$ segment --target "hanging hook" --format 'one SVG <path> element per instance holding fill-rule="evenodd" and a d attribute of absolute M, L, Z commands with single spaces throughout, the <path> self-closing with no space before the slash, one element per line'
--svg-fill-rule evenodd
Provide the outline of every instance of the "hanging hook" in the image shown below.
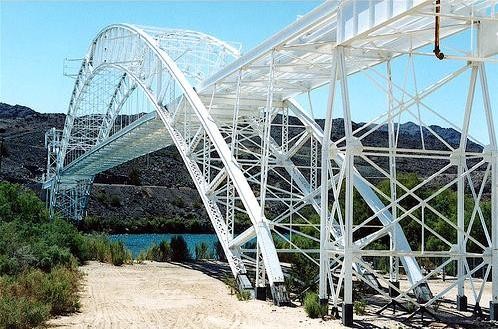
<path fill-rule="evenodd" d="M 435 55 L 439 60 L 443 60 L 445 56 L 444 57 L 444 53 L 440 51 L 439 43 L 440 33 L 440 15 L 439 17 L 440 11 L 440 0 L 436 0 L 436 4 L 435 11 L 436 14 L 435 19 L 435 36 L 434 49 L 433 51 Z"/>

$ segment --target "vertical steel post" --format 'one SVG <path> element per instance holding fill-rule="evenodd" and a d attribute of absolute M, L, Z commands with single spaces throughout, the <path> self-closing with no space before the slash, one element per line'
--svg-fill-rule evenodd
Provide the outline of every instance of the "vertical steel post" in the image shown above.
<path fill-rule="evenodd" d="M 397 191 L 396 182 L 397 178 L 396 163 L 396 141 L 393 112 L 393 88 L 392 77 L 391 62 L 389 59 L 386 63 L 386 68 L 388 87 L 388 138 L 389 152 L 390 196 L 392 220 L 396 222 L 397 214 L 397 205 L 395 201 L 397 198 Z M 390 281 L 397 287 L 399 287 L 398 281 L 399 267 L 399 257 L 391 255 L 389 258 L 390 262 Z M 395 232 L 396 234 L 396 229 L 392 228 L 390 235 L 390 251 L 393 252 L 397 250 Z M 395 297 L 398 293 L 390 287 L 390 296 Z"/>
<path fill-rule="evenodd" d="M 498 319 L 498 151 L 495 141 L 492 151 L 492 189 L 491 193 L 492 201 L 491 222 L 492 228 L 492 258 L 491 262 L 492 270 L 492 299 L 490 303 L 490 319 L 497 321 Z"/>
<path fill-rule="evenodd" d="M 260 194 L 261 218 L 264 218 L 265 214 L 265 203 L 268 174 L 269 150 L 269 143 L 271 128 L 271 117 L 273 98 L 274 68 L 274 51 L 271 52 L 270 62 L 268 78 L 268 85 L 267 98 L 265 112 L 263 112 L 264 117 L 264 125 L 263 127 L 264 131 L 261 143 L 261 171 Z M 264 262 L 259 260 L 260 256 L 259 249 L 259 244 L 258 249 L 256 267 L 256 287 L 262 288 L 266 286 Z M 257 294 L 260 293 L 257 288 Z"/>
<path fill-rule="evenodd" d="M 498 148 L 495 127 L 491 105 L 487 77 L 484 63 L 480 63 L 480 79 L 482 91 L 484 108 L 486 116 L 487 125 L 489 140 L 489 150 L 491 153 L 490 161 L 491 165 L 491 226 L 492 239 L 491 254 L 492 280 L 492 297 L 490 303 L 490 319 L 497 321 L 498 319 Z"/>
<path fill-rule="evenodd" d="M 340 46 L 337 47 L 339 74 L 339 78 L 341 81 L 341 91 L 344 120 L 344 125 L 346 140 L 346 154 L 344 163 L 345 169 L 345 220 L 344 243 L 344 257 L 343 261 L 344 273 L 344 295 L 342 315 L 342 324 L 349 327 L 353 325 L 352 284 L 353 243 L 353 237 L 352 233 L 353 227 L 353 178 L 354 172 L 353 168 L 354 162 L 355 143 L 352 131 L 352 126 L 347 78 L 347 73 L 345 61 L 344 48 Z"/>
<path fill-rule="evenodd" d="M 321 153 L 321 202 L 320 225 L 320 261 L 319 284 L 319 297 L 322 304 L 328 303 L 327 284 L 327 277 L 330 270 L 329 267 L 328 244 L 329 236 L 327 233 L 327 227 L 329 227 L 329 204 L 328 200 L 329 188 L 330 145 L 330 138 L 333 120 L 333 109 L 334 105 L 337 76 L 337 53 L 334 51 L 332 59 L 332 65 L 326 116 L 325 117 L 324 130 Z"/>
<path fill-rule="evenodd" d="M 471 114 L 475 91 L 476 82 L 478 70 L 478 66 L 473 63 L 464 116 L 459 148 L 456 152 L 457 170 L 457 225 L 458 229 L 457 234 L 457 248 L 460 255 L 459 255 L 457 263 L 457 276 L 461 278 L 465 276 L 465 264 L 466 260 L 463 255 L 466 253 L 466 249 L 464 236 L 465 228 L 465 168 L 466 158 L 465 154 L 466 148 Z M 460 311 L 467 311 L 467 299 L 464 287 L 465 280 L 458 281 L 457 304 L 457 309 Z"/>

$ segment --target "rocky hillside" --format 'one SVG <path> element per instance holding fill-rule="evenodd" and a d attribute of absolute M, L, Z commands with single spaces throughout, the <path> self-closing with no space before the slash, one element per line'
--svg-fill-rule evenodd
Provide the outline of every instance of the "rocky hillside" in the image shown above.
<path fill-rule="evenodd" d="M 89 204 L 88 215 L 99 217 L 132 218 L 136 217 L 189 218 L 196 218 L 201 221 L 207 221 L 207 215 L 203 209 L 194 185 L 175 147 L 170 147 L 131 161 L 101 174 L 96 177 Z M 42 114 L 23 106 L 0 103 L 0 138 L 3 142 L 3 151 L 0 160 L 0 179 L 21 184 L 35 190 L 43 199 L 45 194 L 41 191 L 39 181 L 46 168 L 46 150 L 44 146 L 45 132 L 52 127 L 63 129 L 65 118 L 65 114 Z M 130 178 L 136 174 L 142 186 L 130 186 Z"/>
<path fill-rule="evenodd" d="M 196 219 L 203 222 L 207 221 L 207 215 L 203 209 L 201 201 L 196 192 L 195 187 L 175 147 L 170 147 L 136 159 L 100 174 L 96 177 L 87 214 L 98 217 L 131 218 L 142 217 L 183 218 Z M 25 106 L 0 103 L 0 137 L 3 141 L 2 152 L 0 159 L 0 179 L 22 184 L 36 191 L 43 197 L 40 187 L 39 180 L 46 169 L 46 151 L 44 147 L 44 133 L 53 126 L 61 130 L 64 126 L 65 114 L 41 114 Z M 411 122 L 400 125 L 399 145 L 409 147 L 421 146 L 419 126 Z M 416 172 L 421 176 L 426 176 L 440 165 L 435 161 L 413 161 L 399 160 L 400 170 L 407 172 Z M 382 127 L 363 140 L 365 145 L 387 145 L 387 127 Z M 459 143 L 460 134 L 453 129 L 432 126 L 431 129 L 441 134 L 449 144 L 455 145 Z M 426 147 L 438 148 L 443 144 L 424 129 Z M 333 140 L 343 137 L 343 121 L 339 119 L 334 122 Z M 359 160 L 357 167 L 368 177 L 377 176 L 376 172 L 368 172 L 367 166 Z M 480 145 L 470 143 L 468 148 L 476 151 L 483 150 Z M 362 123 L 354 125 L 354 129 L 361 127 Z M 443 180 L 450 178 L 453 174 L 449 173 Z M 138 181 L 141 186 L 132 186 Z M 319 120 L 318 124 L 323 125 L 323 120 Z"/>

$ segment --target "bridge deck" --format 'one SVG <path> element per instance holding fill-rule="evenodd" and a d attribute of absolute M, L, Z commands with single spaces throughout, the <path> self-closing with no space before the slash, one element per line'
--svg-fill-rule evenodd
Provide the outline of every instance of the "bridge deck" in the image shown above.
<path fill-rule="evenodd" d="M 268 90 L 269 65 L 273 51 L 275 64 L 273 97 L 275 101 L 285 100 L 328 83 L 330 79 L 333 49 L 339 45 L 346 47 L 348 55 L 352 55 L 353 59 L 347 59 L 347 73 L 352 74 L 384 62 L 390 57 L 404 54 L 432 44 L 434 40 L 434 5 L 432 0 L 395 1 L 391 0 L 369 1 L 350 1 L 345 1 L 339 6 L 334 2 L 326 2 L 256 47 L 206 80 L 197 88 L 204 97 L 209 97 L 216 88 L 214 104 L 221 103 L 228 98 L 235 98 L 238 75 L 242 72 L 241 100 L 265 101 Z M 465 1 L 459 0 L 450 0 L 442 2 L 440 37 L 442 39 L 469 28 L 472 23 L 466 18 L 471 10 L 476 18 L 489 17 L 489 9 L 493 2 L 482 0 Z M 233 111 L 233 108 L 224 107 L 225 111 Z M 426 52 L 431 55 L 432 48 Z"/>
<path fill-rule="evenodd" d="M 73 179 L 79 176 L 92 176 L 118 165 L 138 157 L 158 150 L 172 144 L 171 139 L 162 121 L 158 118 L 157 114 L 155 112 L 147 114 L 127 127 L 126 127 L 86 153 L 77 160 L 64 168 L 62 175 L 62 179 Z"/>

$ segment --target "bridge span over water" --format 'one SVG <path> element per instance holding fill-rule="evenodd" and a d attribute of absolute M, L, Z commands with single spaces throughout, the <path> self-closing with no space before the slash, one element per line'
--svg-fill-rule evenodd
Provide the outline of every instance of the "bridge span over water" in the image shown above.
<path fill-rule="evenodd" d="M 364 282 L 389 303 L 413 303 L 419 311 L 430 311 L 451 289 L 457 289 L 458 308 L 465 310 L 468 298 L 480 307 L 484 285 L 477 282 L 474 275 L 479 271 L 487 282 L 493 267 L 498 267 L 498 154 L 492 106 L 497 95 L 496 87 L 488 84 L 487 70 L 496 75 L 498 44 L 498 2 L 479 0 L 403 0 L 343 1 L 326 2 L 243 55 L 232 45 L 200 32 L 116 24 L 106 27 L 94 37 L 78 72 L 63 131 L 47 131 L 48 164 L 43 186 L 48 190 L 50 210 L 78 222 L 84 215 L 95 174 L 172 144 L 176 146 L 198 191 L 239 286 L 261 297 L 269 284 L 275 304 L 286 305 L 289 301 L 280 259 L 291 253 L 300 253 L 317 266 L 320 300 L 342 310 L 344 324 L 352 325 L 353 279 Z M 430 281 L 449 265 L 456 264 L 457 278 L 439 293 L 431 292 Z M 433 202 L 449 189 L 456 191 L 455 215 L 438 208 Z M 422 179 L 414 186 L 408 185 L 399 171 L 410 166 L 426 168 Z M 492 271 L 491 317 L 498 318 L 498 271 Z M 408 120 L 417 124 L 412 145 L 403 143 L 399 127 Z M 458 141 L 449 141 L 431 124 L 435 121 L 455 130 Z M 445 98 L 456 104 L 453 117 L 444 117 L 438 108 Z M 313 109 L 313 96 L 328 94 L 327 109 Z M 358 98 L 382 99 L 382 106 L 358 107 Z M 242 232 L 235 231 L 235 221 L 247 217 L 252 225 Z M 465 83 L 466 94 L 456 95 L 452 83 Z M 423 272 L 419 263 L 436 259 L 434 268 Z M 486 132 L 483 140 L 473 136 L 473 125 Z M 323 127 L 316 122 L 313 113 L 326 113 Z M 491 199 L 491 218 L 487 218 L 482 205 Z M 381 261 L 389 265 L 385 275 L 377 267 Z M 430 244 L 437 239 L 445 247 L 435 250 Z M 370 88 L 353 88 L 359 78 Z M 366 124 L 354 124 L 352 118 L 361 117 Z M 485 240 L 476 238 L 476 232 L 484 232 Z M 434 220 L 445 223 L 443 231 Z M 401 288 L 400 279 L 410 282 Z M 465 289 L 465 282 L 471 283 L 472 289 Z M 479 260 L 469 266 L 468 259 Z"/>

